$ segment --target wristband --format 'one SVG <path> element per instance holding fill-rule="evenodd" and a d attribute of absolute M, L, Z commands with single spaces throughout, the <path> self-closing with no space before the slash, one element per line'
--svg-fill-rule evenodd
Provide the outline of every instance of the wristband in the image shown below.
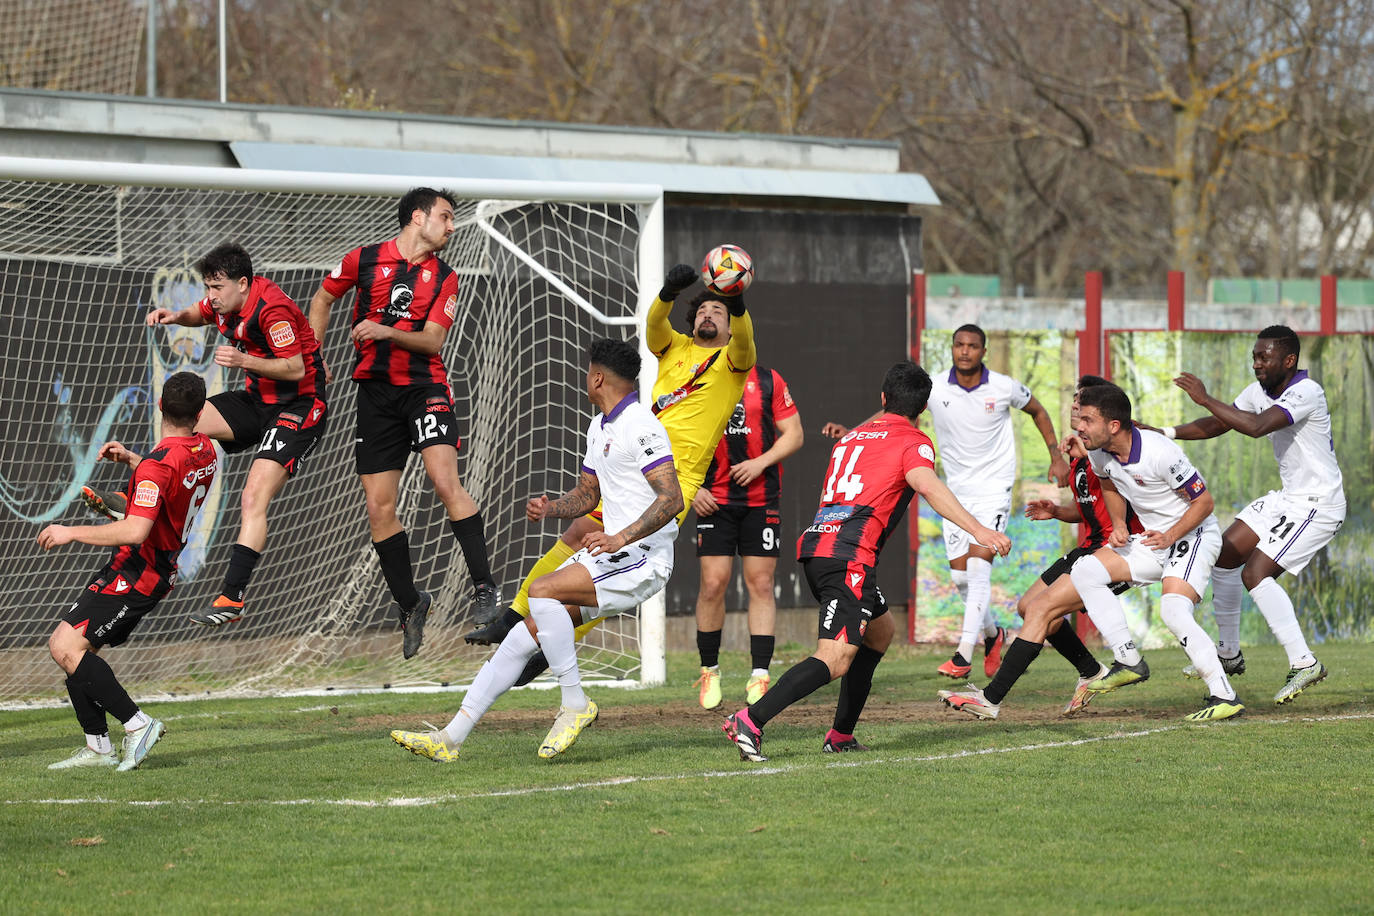
<path fill-rule="evenodd" d="M 1177 437 L 1177 432 L 1176 427 L 1172 426 L 1161 428 L 1161 433 L 1167 438 L 1174 441 Z"/>

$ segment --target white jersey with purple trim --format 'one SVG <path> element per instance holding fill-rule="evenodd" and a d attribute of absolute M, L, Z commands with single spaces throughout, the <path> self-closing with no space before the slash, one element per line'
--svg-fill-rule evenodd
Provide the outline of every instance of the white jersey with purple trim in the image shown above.
<path fill-rule="evenodd" d="M 597 476 L 600 488 L 605 531 L 616 534 L 638 519 L 653 502 L 655 495 L 645 476 L 651 468 L 674 460 L 669 439 L 663 426 L 650 410 L 639 403 L 637 393 L 630 393 L 607 414 L 597 414 L 590 423 L 587 435 L 588 446 L 582 469 Z M 678 528 L 677 520 L 671 520 L 663 527 L 637 542 L 651 548 L 666 545 L 670 554 Z"/>
<path fill-rule="evenodd" d="M 1283 491 L 1290 496 L 1305 498 L 1313 497 L 1325 506 L 1344 506 L 1343 478 L 1334 452 L 1329 411 L 1323 388 L 1303 371 L 1298 371 L 1277 398 L 1269 396 L 1257 380 L 1246 387 L 1234 401 L 1234 406 L 1249 413 L 1260 414 L 1274 406 L 1280 407 L 1290 419 L 1290 425 L 1267 434 L 1278 464 Z"/>
<path fill-rule="evenodd" d="M 1123 460 L 1105 450 L 1091 450 L 1089 456 L 1093 471 L 1102 479 L 1109 479 L 1120 494 L 1132 507 L 1146 530 L 1165 532 L 1182 518 L 1192 501 L 1206 492 L 1206 484 L 1178 445 L 1160 433 L 1132 428 L 1130 453 Z M 1214 525 L 1213 515 L 1207 517 Z M 1182 489 L 1188 496 L 1179 495 Z"/>
<path fill-rule="evenodd" d="M 1024 408 L 1031 399 L 1031 393 L 1026 386 L 1008 376 L 984 368 L 979 383 L 970 389 L 959 384 L 955 370 L 933 377 L 929 405 L 947 483 L 961 499 L 967 494 L 976 493 L 990 496 L 1003 491 L 1009 494 L 1016 477 L 1015 439 L 1010 410 Z"/>

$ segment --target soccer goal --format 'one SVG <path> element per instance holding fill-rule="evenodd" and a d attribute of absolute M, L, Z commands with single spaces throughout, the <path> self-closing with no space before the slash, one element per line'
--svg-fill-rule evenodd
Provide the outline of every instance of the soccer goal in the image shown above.
<path fill-rule="evenodd" d="M 142 452 L 156 440 L 156 403 L 163 378 L 182 369 L 202 374 L 211 394 L 243 385 L 242 374 L 213 364 L 214 328 L 145 327 L 144 314 L 153 307 L 183 308 L 204 294 L 191 264 L 214 245 L 232 239 L 249 249 L 256 271 L 273 279 L 305 309 L 322 279 L 350 248 L 395 236 L 397 199 L 410 187 L 426 185 L 454 190 L 460 227 L 441 256 L 460 274 L 459 311 L 443 350 L 462 428 L 461 477 L 483 509 L 495 573 L 508 601 L 529 566 L 550 546 L 562 523 L 528 524 L 522 511 L 529 494 L 567 491 L 577 477 L 587 420 L 584 352 L 595 336 L 634 338 L 662 277 L 662 192 L 658 186 L 471 180 L 158 166 L 0 158 L 0 578 L 0 701 L 62 697 L 62 674 L 47 655 L 46 637 L 78 590 L 103 562 L 106 549 L 74 545 L 45 554 L 34 539 L 46 522 L 85 523 L 93 518 L 77 499 L 81 485 L 122 486 L 127 468 L 94 460 L 101 443 L 114 438 Z M 268 548 L 251 584 L 244 620 L 212 631 L 190 624 L 186 615 L 215 598 L 239 523 L 239 495 L 252 455 L 228 456 L 181 560 L 181 583 L 126 644 L 107 653 L 135 693 L 190 694 L 459 685 L 468 683 L 491 650 L 463 644 L 471 588 L 464 562 L 418 459 L 412 460 L 402 481 L 399 510 L 410 537 L 418 584 L 436 595 L 420 655 L 402 662 L 400 630 L 372 548 L 352 456 L 355 406 L 346 318 L 353 292 L 335 306 L 324 354 L 334 374 L 326 439 L 270 507 Z M 587 678 L 655 684 L 665 677 L 662 598 L 654 606 L 610 620 L 590 634 L 579 656 Z M 651 384 L 653 361 L 645 352 L 646 383 Z"/>

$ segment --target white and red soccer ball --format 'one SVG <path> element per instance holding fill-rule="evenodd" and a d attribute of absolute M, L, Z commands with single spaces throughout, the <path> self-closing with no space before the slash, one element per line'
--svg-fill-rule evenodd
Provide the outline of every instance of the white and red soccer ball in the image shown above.
<path fill-rule="evenodd" d="M 738 246 L 730 244 L 722 244 L 710 250 L 703 261 L 700 273 L 702 281 L 709 288 L 725 296 L 736 296 L 742 294 L 751 285 L 754 275 L 752 259 L 748 253 Z"/>

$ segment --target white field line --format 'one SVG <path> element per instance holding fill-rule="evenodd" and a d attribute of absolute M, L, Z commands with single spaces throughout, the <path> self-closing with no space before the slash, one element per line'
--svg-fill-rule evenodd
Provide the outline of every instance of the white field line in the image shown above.
<path fill-rule="evenodd" d="M 121 800 L 98 797 L 23 799 L 5 799 L 4 805 L 54 806 L 96 804 L 135 807 L 188 806 L 206 805 L 226 807 L 243 806 L 308 806 L 313 805 L 367 808 L 420 807 L 459 801 L 513 797 L 660 782 L 706 779 L 769 776 L 816 769 L 812 766 L 784 764 L 768 766 L 754 766 L 737 770 L 714 770 L 689 773 L 618 777 L 557 785 L 416 797 L 396 797 L 380 799 L 290 799 L 238 801 L 232 800 L 183 799 Z M 1031 744 L 1001 748 L 987 748 L 932 755 L 875 756 L 867 753 L 849 760 L 848 755 L 823 765 L 827 768 L 849 768 L 898 763 L 918 763 L 939 762 L 991 755 L 1031 752 L 1142 738 L 1185 729 L 1218 727 L 1237 728 L 1246 725 L 1280 725 L 1374 719 L 1374 712 L 1339 715 L 1252 720 L 1239 723 L 1214 723 L 1202 725 L 1174 725 L 1072 740 Z"/>

